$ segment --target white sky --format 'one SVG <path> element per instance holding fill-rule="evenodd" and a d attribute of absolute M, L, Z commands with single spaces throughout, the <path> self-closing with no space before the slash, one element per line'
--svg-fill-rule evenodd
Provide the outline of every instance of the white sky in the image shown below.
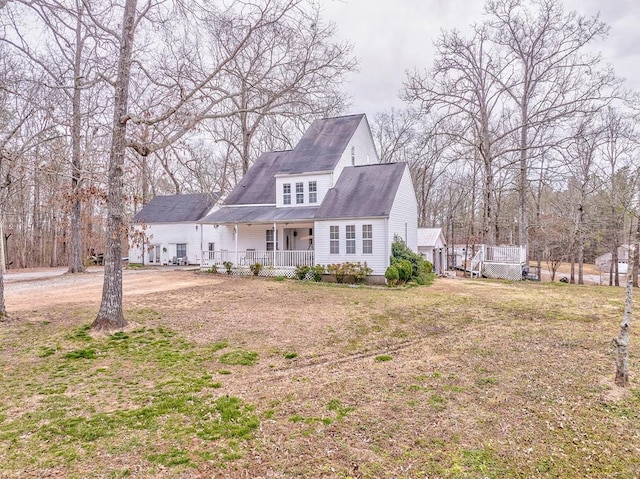
<path fill-rule="evenodd" d="M 337 24 L 339 38 L 349 40 L 354 46 L 354 54 L 360 61 L 360 71 L 353 74 L 345 88 L 352 98 L 350 113 L 367 113 L 371 122 L 376 113 L 388 110 L 392 107 L 402 107 L 402 102 L 397 98 L 407 71 L 416 67 L 422 70 L 431 66 L 433 58 L 433 41 L 442 30 L 457 29 L 463 31 L 472 23 L 480 20 L 485 0 L 321 0 L 325 19 Z M 627 79 L 626 87 L 640 90 L 640 0 L 565 0 L 565 9 L 591 15 L 600 13 L 603 20 L 612 28 L 607 40 L 596 46 L 608 62 L 614 65 L 617 74 Z"/>

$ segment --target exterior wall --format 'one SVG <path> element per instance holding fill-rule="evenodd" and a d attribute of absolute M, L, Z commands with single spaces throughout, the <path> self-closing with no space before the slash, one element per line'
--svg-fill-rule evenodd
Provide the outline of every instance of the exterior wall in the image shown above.
<path fill-rule="evenodd" d="M 415 252 L 418 252 L 417 243 L 417 204 L 416 197 L 408 167 L 406 167 L 401 181 L 389 217 L 389 226 L 388 235 L 389 246 L 394 240 L 395 236 L 401 237 L 409 248 Z"/>
<path fill-rule="evenodd" d="M 187 263 L 192 264 L 200 264 L 202 250 L 207 248 L 207 241 L 215 242 L 216 234 L 213 230 L 213 225 L 202 225 L 194 223 L 170 223 L 166 224 L 150 224 L 145 226 L 144 233 L 145 238 L 143 244 L 133 244 L 130 239 L 129 260 L 132 263 L 155 264 L 168 264 L 177 256 L 176 245 L 181 242 L 187 244 Z M 158 257 L 155 253 L 150 256 L 149 247 L 159 248 L 159 262 Z M 137 225 L 134 228 L 138 231 L 143 231 L 141 226 Z"/>
<path fill-rule="evenodd" d="M 365 262 L 373 270 L 372 275 L 383 275 L 388 265 L 390 252 L 390 245 L 387 241 L 388 236 L 386 219 L 368 219 L 358 218 L 345 220 L 324 220 L 315 222 L 315 263 L 324 265 L 348 262 Z M 372 254 L 362 254 L 362 226 L 366 224 L 372 225 Z M 346 254 L 346 225 L 356 225 L 356 254 Z M 339 226 L 339 254 L 330 254 L 330 226 Z"/>
<path fill-rule="evenodd" d="M 313 206 L 319 206 L 323 200 L 327 192 L 332 186 L 332 174 L 328 173 L 326 174 L 306 174 L 287 176 L 278 176 L 276 179 L 276 206 L 280 207 Z M 296 197 L 295 186 L 296 182 L 302 182 L 304 185 L 304 204 L 296 204 Z M 316 203 L 309 203 L 309 196 L 308 185 L 310 181 L 316 181 L 317 185 L 317 199 Z M 283 205 L 283 184 L 291 183 L 291 205 Z"/>
<path fill-rule="evenodd" d="M 351 154 L 352 147 L 355 147 L 355 166 L 360 165 L 375 164 L 379 163 L 379 159 L 367 120 L 364 117 L 360 124 L 356 130 L 334 170 L 333 183 L 331 186 L 335 185 L 344 167 L 352 166 Z"/>

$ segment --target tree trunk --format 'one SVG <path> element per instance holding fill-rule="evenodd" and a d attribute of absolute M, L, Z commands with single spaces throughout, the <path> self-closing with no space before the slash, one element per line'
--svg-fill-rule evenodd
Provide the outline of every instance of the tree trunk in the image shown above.
<path fill-rule="evenodd" d="M 126 0 L 124 8 L 117 77 L 115 89 L 113 128 L 110 157 L 108 182 L 109 186 L 107 209 L 108 214 L 107 245 L 105 259 L 104 280 L 101 305 L 97 316 L 92 325 L 93 330 L 108 330 L 124 328 L 127 324 L 124 318 L 122 303 L 122 271 L 121 267 L 122 249 L 122 235 L 126 230 L 124 220 L 123 182 L 126 128 L 127 124 L 128 93 L 130 80 L 131 61 L 135 28 L 136 0 Z"/>
<path fill-rule="evenodd" d="M 71 137 L 72 143 L 71 188 L 71 212 L 70 219 L 71 239 L 68 269 L 68 273 L 78 273 L 84 271 L 81 226 L 81 211 L 82 203 L 80 191 L 81 183 L 81 153 L 80 149 L 81 137 L 81 95 L 82 43 L 82 4 L 81 2 L 77 16 L 74 64 L 74 87 L 72 101 L 72 133 Z"/>
<path fill-rule="evenodd" d="M 629 332 L 633 308 L 633 284 L 632 264 L 629 264 L 627 275 L 627 280 L 625 304 L 623 318 L 621 323 L 619 336 L 613 340 L 616 350 L 616 361 L 615 384 L 626 388 L 629 384 L 629 363 L 628 359 L 629 339 Z M 633 255 L 634 251 L 630 251 L 629 257 L 629 261 L 632 262 Z M 637 248 L 632 247 L 633 250 Z"/>
<path fill-rule="evenodd" d="M 4 243 L 4 234 L 1 221 L 0 222 L 0 322 L 6 319 L 7 315 L 4 298 L 4 276 L 5 266 Z"/>

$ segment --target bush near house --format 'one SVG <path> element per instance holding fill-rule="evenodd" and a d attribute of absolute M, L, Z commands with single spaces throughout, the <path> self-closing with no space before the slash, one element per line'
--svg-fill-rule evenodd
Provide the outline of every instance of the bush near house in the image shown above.
<path fill-rule="evenodd" d="M 406 246 L 405 242 L 397 236 L 392 244 L 392 254 L 390 260 L 391 264 L 385 273 L 385 278 L 393 285 L 392 280 L 396 280 L 398 284 L 406 283 L 413 281 L 421 285 L 430 284 L 433 279 L 433 265 L 429 262 Z M 391 268 L 395 268 L 399 278 L 395 279 L 395 273 Z M 391 280 L 387 275 L 391 276 Z"/>
<path fill-rule="evenodd" d="M 327 272 L 332 275 L 333 275 L 337 283 L 344 283 L 346 278 L 351 278 L 352 282 L 358 284 L 363 283 L 368 275 L 373 271 L 368 266 L 366 262 L 363 264 L 359 262 L 356 263 L 346 262 L 345 263 L 335 264 L 331 264 L 327 266 Z"/>
<path fill-rule="evenodd" d="M 260 263 L 254 263 L 249 266 L 249 267 L 254 276 L 258 276 L 263 269 L 265 267 Z"/>

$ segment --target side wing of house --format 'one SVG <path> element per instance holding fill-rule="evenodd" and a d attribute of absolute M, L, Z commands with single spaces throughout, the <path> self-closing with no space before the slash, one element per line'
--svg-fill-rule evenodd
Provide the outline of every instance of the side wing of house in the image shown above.
<path fill-rule="evenodd" d="M 213 243 L 218 234 L 212 225 L 199 225 L 198 219 L 216 209 L 216 197 L 206 194 L 158 196 L 154 198 L 134 217 L 133 232 L 130 238 L 129 261 L 133 263 L 150 264 L 169 264 L 177 262 L 192 264 L 200 264 L 202 252 L 211 246 L 204 243 L 204 238 Z"/>
<path fill-rule="evenodd" d="M 388 223 L 388 240 L 390 245 L 396 237 L 402 238 L 410 249 L 416 252 L 418 251 L 417 236 L 417 201 L 410 173 L 408 166 L 405 166 L 393 203 L 389 216 Z"/>

